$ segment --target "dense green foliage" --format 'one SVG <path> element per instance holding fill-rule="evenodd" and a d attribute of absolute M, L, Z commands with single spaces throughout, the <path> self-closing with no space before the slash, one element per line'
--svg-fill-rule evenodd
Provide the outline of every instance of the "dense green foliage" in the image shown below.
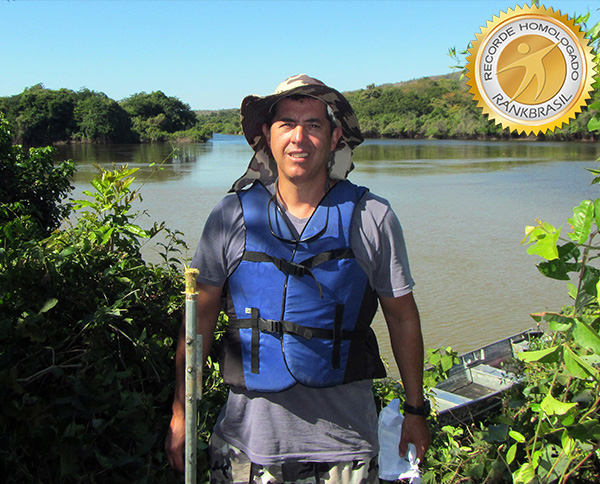
<path fill-rule="evenodd" d="M 156 91 L 150 94 L 144 92 L 132 95 L 121 102 L 121 104 L 124 108 L 132 117 L 134 121 L 147 122 L 152 121 L 152 124 L 157 125 L 165 131 L 170 132 L 185 130 L 191 128 L 196 123 L 196 118 L 194 114 L 187 105 L 175 98 L 168 97 L 160 91 Z"/>
<path fill-rule="evenodd" d="M 183 240 L 159 223 L 144 231 L 135 221 L 142 215 L 131 208 L 140 195 L 132 188 L 134 169 L 123 168 L 99 172 L 86 199 L 72 202 L 71 222 L 58 227 L 61 217 L 67 215 L 71 207 L 60 203 L 68 191 L 74 164 L 66 162 L 53 167 L 51 148 L 33 149 L 27 152 L 12 144 L 6 121 L 0 121 L 0 163 L 6 183 L 0 185 L 0 407 L 0 465 L 5 483 L 141 483 L 176 482 L 177 476 L 166 464 L 163 447 L 170 416 L 174 377 L 172 360 L 181 317 L 183 283 L 178 255 Z M 142 242 L 159 234 L 164 236 L 160 245 L 165 263 L 159 266 L 146 264 L 140 254 Z M 201 403 L 202 421 L 211 429 L 224 395 L 216 389 Z M 209 375 L 206 386 L 215 387 L 218 383 Z"/>
<path fill-rule="evenodd" d="M 132 129 L 132 122 L 126 110 L 115 101 L 109 98 L 104 94 L 85 90 L 80 91 L 82 97 L 75 105 L 73 112 L 74 121 L 78 127 L 71 139 L 83 141 L 87 140 L 97 142 L 136 142 L 139 138 L 139 134 Z"/>
<path fill-rule="evenodd" d="M 121 105 L 129 114 L 132 118 L 134 129 L 139 134 L 142 141 L 164 141 L 175 138 L 188 138 L 194 141 L 205 141 L 213 132 L 196 127 L 197 120 L 196 116 L 189 106 L 176 98 L 168 97 L 161 91 L 156 91 L 149 94 L 144 92 L 133 95 L 121 101 Z"/>
<path fill-rule="evenodd" d="M 498 126 L 487 118 L 477 106 L 468 90 L 465 78 L 461 78 L 459 73 L 435 77 L 428 77 L 402 83 L 377 86 L 371 85 L 363 89 L 344 93 L 355 111 L 364 136 L 369 138 L 507 139 L 523 137 Z M 218 111 L 201 111 L 197 112 L 200 125 L 210 132 L 228 134 L 242 134 L 238 108 Z M 587 123 L 598 111 L 598 107 L 594 105 L 564 127 L 539 136 L 540 139 L 553 140 L 569 140 L 596 139 L 596 135 L 587 130 Z M 595 91 L 591 103 L 600 102 L 600 91 Z"/>
<path fill-rule="evenodd" d="M 77 92 L 66 89 L 54 90 L 47 89 L 40 83 L 15 96 L 0 98 L 0 111 L 3 111 L 15 130 L 13 134 L 14 141 L 32 146 L 48 145 L 56 142 L 77 141 L 110 142 L 130 142 L 135 141 L 139 138 L 132 129 L 128 114 L 118 104 L 103 94 L 83 89 Z"/>
<path fill-rule="evenodd" d="M 466 79 L 457 74 L 431 78 L 424 78 L 400 84 L 379 86 L 372 85 L 367 88 L 345 94 L 356 113 L 364 136 L 370 138 L 451 138 L 464 139 L 495 138 L 499 139 L 520 137 L 488 120 L 477 106 L 468 90 Z M 540 138 L 555 140 L 596 139 L 588 130 L 587 122 L 598 110 L 585 111 L 567 126 L 548 133 Z M 600 93 L 596 93 L 593 100 L 600 100 Z"/>
<path fill-rule="evenodd" d="M 241 122 L 239 109 L 223 109 L 225 110 L 211 111 L 197 111 L 198 122 L 201 127 L 212 133 L 231 134 L 229 135 L 242 134 Z"/>
<path fill-rule="evenodd" d="M 0 199 L 2 203 L 0 210 L 0 224 L 6 227 L 23 224 L 23 229 L 27 228 L 30 238 L 37 238 L 45 236 L 58 227 L 63 218 L 68 213 L 69 207 L 56 204 L 71 190 L 70 179 L 74 172 L 74 163 L 63 163 L 55 168 L 51 154 L 51 149 L 47 148 L 30 149 L 27 153 L 19 147 L 12 146 L 10 134 L 8 130 L 8 125 L 0 113 Z"/>
<path fill-rule="evenodd" d="M 166 141 L 178 139 L 185 139 L 201 142 L 209 138 L 212 132 L 204 130 L 197 126 L 197 118 L 188 105 L 173 97 L 169 97 L 160 91 L 135 94 L 119 103 L 109 98 L 105 94 L 83 89 L 76 92 L 67 89 L 53 90 L 47 89 L 39 83 L 14 96 L 0 98 L 0 112 L 4 112 L 6 117 L 14 128 L 13 141 L 30 146 L 40 146 L 63 142 L 127 143 L 144 141 Z"/>
<path fill-rule="evenodd" d="M 477 106 L 468 90 L 465 78 L 461 78 L 459 73 L 435 77 L 428 77 L 402 83 L 378 86 L 370 85 L 363 89 L 344 93 L 355 111 L 364 136 L 368 138 L 507 139 L 522 137 L 498 126 L 487 118 Z M 231 109 L 216 111 L 197 111 L 200 126 L 213 133 L 242 134 L 239 109 Z M 596 139 L 596 135 L 587 130 L 587 123 L 599 110 L 595 104 L 562 128 L 539 136 L 540 139 L 555 140 L 569 140 Z M 600 91 L 596 90 L 590 103 L 600 102 Z"/>
<path fill-rule="evenodd" d="M 372 86 L 346 94 L 355 111 L 362 129 L 366 137 L 411 138 L 418 137 L 475 137 L 479 135 L 495 134 L 494 126 L 479 115 L 475 106 L 463 83 L 453 76 L 434 79 L 426 78 L 402 84 L 376 87 Z"/>

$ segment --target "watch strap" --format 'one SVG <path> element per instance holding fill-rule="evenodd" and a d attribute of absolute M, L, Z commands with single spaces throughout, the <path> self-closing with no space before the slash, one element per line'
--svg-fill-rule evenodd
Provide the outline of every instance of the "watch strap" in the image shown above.
<path fill-rule="evenodd" d="M 403 404 L 403 408 L 404 412 L 409 414 L 422 416 L 426 417 L 430 415 L 431 409 L 431 405 L 429 400 L 426 398 L 423 406 L 413 406 L 406 403 Z"/>

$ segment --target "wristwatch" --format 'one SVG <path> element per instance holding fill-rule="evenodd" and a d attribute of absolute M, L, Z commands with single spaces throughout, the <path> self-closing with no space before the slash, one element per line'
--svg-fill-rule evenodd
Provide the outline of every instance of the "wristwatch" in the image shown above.
<path fill-rule="evenodd" d="M 429 399 L 424 399 L 424 406 L 414 406 L 410 405 L 405 402 L 403 405 L 403 409 L 405 413 L 415 415 L 423 416 L 428 417 L 431 411 L 431 405 Z"/>

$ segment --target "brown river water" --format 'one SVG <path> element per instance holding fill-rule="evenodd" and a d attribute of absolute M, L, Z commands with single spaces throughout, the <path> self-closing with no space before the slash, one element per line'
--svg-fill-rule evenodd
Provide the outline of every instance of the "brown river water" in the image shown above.
<path fill-rule="evenodd" d="M 536 325 L 529 313 L 557 309 L 568 302 L 565 283 L 544 278 L 536 268 L 539 258 L 527 254 L 522 242 L 525 226 L 534 224 L 538 218 L 567 230 L 572 208 L 582 200 L 598 198 L 598 185 L 590 185 L 592 177 L 585 168 L 597 168 L 600 149 L 598 143 L 512 141 L 368 140 L 355 150 L 355 169 L 348 177 L 355 183 L 364 185 L 389 200 L 403 226 L 413 276 L 416 282 L 414 293 L 420 310 L 426 348 L 449 347 L 465 352 Z M 111 169 L 113 163 L 139 168 L 134 186 L 139 187 L 144 200 L 134 209 L 148 212 L 137 221 L 143 226 L 164 220 L 169 228 L 183 232 L 190 249 L 185 256 L 191 258 L 208 214 L 246 167 L 252 153 L 242 137 L 217 135 L 205 144 L 91 145 L 67 145 L 58 147 L 56 159 L 73 159 L 78 165 L 73 198 L 79 198 L 96 172 L 94 164 Z M 389 362 L 393 361 L 383 318 L 379 313 L 375 325 L 383 355 Z M 150 245 L 144 248 L 145 257 L 157 262 L 156 249 Z M 391 365 L 390 375 L 397 375 L 395 365 Z"/>

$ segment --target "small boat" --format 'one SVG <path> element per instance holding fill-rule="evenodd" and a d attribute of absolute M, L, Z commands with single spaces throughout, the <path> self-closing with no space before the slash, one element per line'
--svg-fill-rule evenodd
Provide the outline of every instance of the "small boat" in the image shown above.
<path fill-rule="evenodd" d="M 480 419 L 489 412 L 498 409 L 502 402 L 502 394 L 520 382 L 520 376 L 513 372 L 514 368 L 510 363 L 518 353 L 527 350 L 531 340 L 544 334 L 539 330 L 530 329 L 459 356 L 460 362 L 451 368 L 447 379 L 437 384 L 432 390 L 432 406 L 438 414 L 438 420 L 441 425 L 458 425 L 468 423 Z"/>

